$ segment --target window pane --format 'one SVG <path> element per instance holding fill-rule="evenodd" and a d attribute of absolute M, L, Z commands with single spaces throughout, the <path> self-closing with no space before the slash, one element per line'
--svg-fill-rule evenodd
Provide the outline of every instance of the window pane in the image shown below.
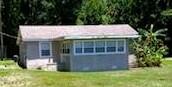
<path fill-rule="evenodd" d="M 116 41 L 107 41 L 107 52 L 116 52 Z"/>
<path fill-rule="evenodd" d="M 75 51 L 77 53 L 82 53 L 82 48 L 76 48 Z"/>
<path fill-rule="evenodd" d="M 68 48 L 69 49 L 65 49 L 65 53 L 68 54 L 70 53 L 70 49 Z"/>
<path fill-rule="evenodd" d="M 41 56 L 50 56 L 50 43 L 46 42 L 42 42 L 41 45 Z"/>
<path fill-rule="evenodd" d="M 50 47 L 49 43 L 44 42 L 46 43 L 41 43 L 41 49 L 44 50 L 49 50 L 50 48 Z"/>
<path fill-rule="evenodd" d="M 76 42 L 75 45 L 76 48 L 82 48 L 82 42 Z"/>
<path fill-rule="evenodd" d="M 84 53 L 93 53 L 94 49 L 93 51 L 94 47 L 93 49 L 94 43 L 91 41 L 87 42 L 84 42 Z"/>
<path fill-rule="evenodd" d="M 50 54 L 50 50 L 42 50 L 41 52 L 42 56 L 49 56 Z"/>
<path fill-rule="evenodd" d="M 95 44 L 96 49 L 95 47 L 95 49 L 97 53 L 100 52 L 105 52 L 105 42 L 103 41 L 96 41 Z"/>
<path fill-rule="evenodd" d="M 82 53 L 82 42 L 76 42 L 75 45 L 75 53 Z"/>
<path fill-rule="evenodd" d="M 61 53 L 68 54 L 70 53 L 70 44 L 68 43 L 63 43 L 63 49 L 62 47 L 63 52 Z"/>
<path fill-rule="evenodd" d="M 84 48 L 84 53 L 93 53 L 93 48 Z"/>
<path fill-rule="evenodd" d="M 107 52 L 116 52 L 116 47 L 107 47 Z"/>
<path fill-rule="evenodd" d="M 118 52 L 124 52 L 124 41 L 118 41 Z"/>

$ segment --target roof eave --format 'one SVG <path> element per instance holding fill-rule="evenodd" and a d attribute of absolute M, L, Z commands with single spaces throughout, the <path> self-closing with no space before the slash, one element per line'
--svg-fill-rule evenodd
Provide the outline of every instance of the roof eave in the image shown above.
<path fill-rule="evenodd" d="M 125 36 L 66 36 L 52 39 L 45 39 L 41 38 L 29 39 L 23 39 L 23 41 L 55 41 L 66 40 L 79 39 L 100 39 L 104 38 L 108 39 L 115 38 L 137 38 L 140 36 L 138 35 L 129 35 Z"/>
<path fill-rule="evenodd" d="M 65 39 L 96 39 L 109 38 L 138 38 L 140 36 L 138 35 L 127 35 L 125 36 L 66 36 L 62 38 Z"/>

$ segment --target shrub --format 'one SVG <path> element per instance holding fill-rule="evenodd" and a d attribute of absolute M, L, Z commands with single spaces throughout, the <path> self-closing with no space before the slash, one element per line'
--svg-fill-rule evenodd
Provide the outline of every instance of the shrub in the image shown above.
<path fill-rule="evenodd" d="M 134 54 L 135 54 L 137 59 L 137 63 L 139 67 L 146 67 L 159 66 L 157 67 L 161 66 L 163 55 L 166 54 L 167 47 L 164 45 L 163 41 L 159 38 L 158 37 L 164 36 L 166 35 L 162 33 L 166 31 L 166 29 L 161 29 L 157 31 L 153 32 L 153 25 L 151 25 L 151 27 L 148 31 L 144 29 L 139 29 L 139 34 L 141 35 L 138 39 L 134 40 L 133 46 Z"/>

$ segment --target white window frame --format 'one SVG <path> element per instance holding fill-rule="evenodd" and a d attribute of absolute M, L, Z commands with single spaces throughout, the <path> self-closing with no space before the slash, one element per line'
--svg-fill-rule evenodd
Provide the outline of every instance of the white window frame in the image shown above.
<path fill-rule="evenodd" d="M 125 54 L 126 52 L 126 39 L 104 39 L 100 40 L 79 40 L 73 41 L 73 51 L 74 55 L 91 55 L 104 54 Z M 93 53 L 84 53 L 84 42 L 88 42 L 86 41 L 92 41 L 94 44 L 93 48 L 94 46 Z M 96 49 L 95 42 L 97 41 L 105 41 L 105 52 L 102 52 L 98 53 L 94 50 Z M 116 52 L 107 52 L 107 41 L 116 41 Z M 76 44 L 74 44 L 78 42 L 81 42 L 82 44 L 82 53 L 76 53 L 75 50 Z M 120 52 L 118 50 L 118 41 L 124 41 L 124 51 Z"/>
<path fill-rule="evenodd" d="M 39 54 L 40 58 L 47 57 L 52 57 L 52 42 L 46 41 L 40 41 L 39 44 Z M 42 56 L 42 54 L 41 49 L 42 51 L 41 44 L 43 43 L 48 43 L 50 48 L 50 55 L 48 56 Z"/>

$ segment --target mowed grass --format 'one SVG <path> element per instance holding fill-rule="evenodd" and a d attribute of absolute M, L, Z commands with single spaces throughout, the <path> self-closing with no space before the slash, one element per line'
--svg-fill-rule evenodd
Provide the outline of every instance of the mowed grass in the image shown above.
<path fill-rule="evenodd" d="M 0 69 L 0 86 L 3 87 L 172 87 L 172 60 L 164 60 L 163 63 L 162 67 L 158 68 L 159 67 L 149 68 L 135 68 L 128 70 L 115 71 L 97 72 L 53 72 L 34 70 L 26 70 L 15 68 L 17 69 L 7 69 L 9 68 L 4 69 Z"/>

